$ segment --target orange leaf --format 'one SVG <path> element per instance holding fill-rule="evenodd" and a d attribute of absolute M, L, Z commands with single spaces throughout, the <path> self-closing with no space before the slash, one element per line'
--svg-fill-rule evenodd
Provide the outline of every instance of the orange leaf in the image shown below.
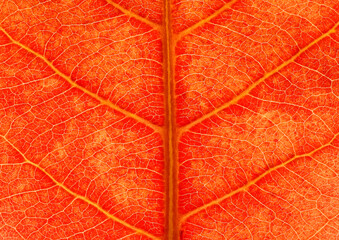
<path fill-rule="evenodd" d="M 0 239 L 200 239 L 264 239 L 335 240 L 339 235 L 339 183 L 338 179 L 339 141 L 339 1 L 326 0 L 304 1 L 196 0 L 140 0 L 12 1 L 0 0 Z"/>

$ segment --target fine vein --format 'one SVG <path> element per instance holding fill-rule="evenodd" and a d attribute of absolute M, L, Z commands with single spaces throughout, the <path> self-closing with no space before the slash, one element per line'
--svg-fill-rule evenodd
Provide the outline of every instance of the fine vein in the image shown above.
<path fill-rule="evenodd" d="M 99 211 L 103 213 L 109 218 L 138 233 L 146 236 L 150 238 L 155 240 L 159 240 L 159 238 L 144 230 L 138 228 L 116 217 L 105 210 L 99 205 L 86 197 L 80 195 L 74 192 L 59 182 L 50 174 L 44 169 L 37 164 L 27 159 L 24 154 L 5 137 L 1 135 L 1 137 L 21 155 L 25 161 L 27 163 L 35 167 L 40 170 L 45 174 L 58 186 L 73 196 L 78 199 L 80 199 L 99 210 Z"/>
<path fill-rule="evenodd" d="M 15 44 L 19 46 L 29 52 L 33 54 L 37 57 L 44 61 L 55 73 L 67 81 L 71 86 L 76 88 L 80 90 L 98 101 L 102 104 L 122 113 L 128 117 L 135 119 L 136 121 L 140 122 L 153 129 L 157 132 L 162 132 L 162 128 L 135 114 L 125 110 L 114 104 L 110 101 L 101 97 L 85 88 L 75 82 L 68 76 L 63 73 L 58 69 L 44 56 L 34 51 L 28 47 L 19 42 L 14 39 L 1 27 L 0 26 L 0 30 Z"/>
<path fill-rule="evenodd" d="M 327 222 L 321 227 L 311 236 L 308 238 L 311 239 L 319 233 L 326 227 L 330 224 L 332 220 L 336 219 L 339 215 L 338 213 L 337 215 L 336 215 L 333 217 L 327 220 Z"/>
<path fill-rule="evenodd" d="M 161 25 L 158 24 L 140 16 L 131 11 L 124 8 L 119 5 L 111 0 L 106 0 L 109 4 L 118 9 L 126 15 L 134 18 L 140 21 L 145 23 L 150 26 L 156 30 L 161 30 Z"/>
<path fill-rule="evenodd" d="M 227 9 L 231 8 L 238 0 L 233 0 L 227 3 L 222 7 L 206 18 L 201 20 L 190 27 L 189 27 L 186 29 L 177 34 L 176 38 L 179 40 L 184 36 L 190 33 L 197 28 L 212 20 L 214 18 L 221 14 L 221 13 Z"/>

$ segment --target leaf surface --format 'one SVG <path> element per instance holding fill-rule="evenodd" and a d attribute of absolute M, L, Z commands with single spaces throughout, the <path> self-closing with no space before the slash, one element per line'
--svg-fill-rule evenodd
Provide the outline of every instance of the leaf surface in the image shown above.
<path fill-rule="evenodd" d="M 154 1 L 140 0 L 14 1 L 0 1 L 0 239 L 268 239 L 338 239 L 339 187 L 338 183 L 339 135 L 339 1 L 260 1 L 174 0 Z"/>

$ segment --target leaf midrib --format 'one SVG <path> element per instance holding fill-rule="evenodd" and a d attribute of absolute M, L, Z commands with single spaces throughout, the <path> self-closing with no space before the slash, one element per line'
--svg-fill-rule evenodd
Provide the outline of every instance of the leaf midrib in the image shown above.
<path fill-rule="evenodd" d="M 165 238 L 169 240 L 175 240 L 179 238 L 178 199 L 178 169 L 177 138 L 178 134 L 177 133 L 175 111 L 176 106 L 175 101 L 175 83 L 174 79 L 175 53 L 175 44 L 173 40 L 173 37 L 171 21 L 171 4 L 170 0 L 164 0 L 164 21 L 165 27 L 162 38 L 163 38 L 163 44 L 165 49 L 164 60 L 165 97 L 165 111 L 166 109 L 165 119 L 166 125 L 164 138 L 165 156 L 165 174 L 166 196 L 166 202 L 165 221 L 166 225 Z"/>

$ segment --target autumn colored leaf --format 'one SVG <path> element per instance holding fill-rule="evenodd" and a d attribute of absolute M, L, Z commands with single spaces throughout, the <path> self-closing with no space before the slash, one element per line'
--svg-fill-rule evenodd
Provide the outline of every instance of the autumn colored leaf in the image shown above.
<path fill-rule="evenodd" d="M 12 240 L 69 239 L 167 239 L 288 240 L 335 240 L 339 238 L 339 0 L 290 1 L 276 0 L 261 1 L 241 0 L 64 0 L 0 0 L 0 239 Z"/>

